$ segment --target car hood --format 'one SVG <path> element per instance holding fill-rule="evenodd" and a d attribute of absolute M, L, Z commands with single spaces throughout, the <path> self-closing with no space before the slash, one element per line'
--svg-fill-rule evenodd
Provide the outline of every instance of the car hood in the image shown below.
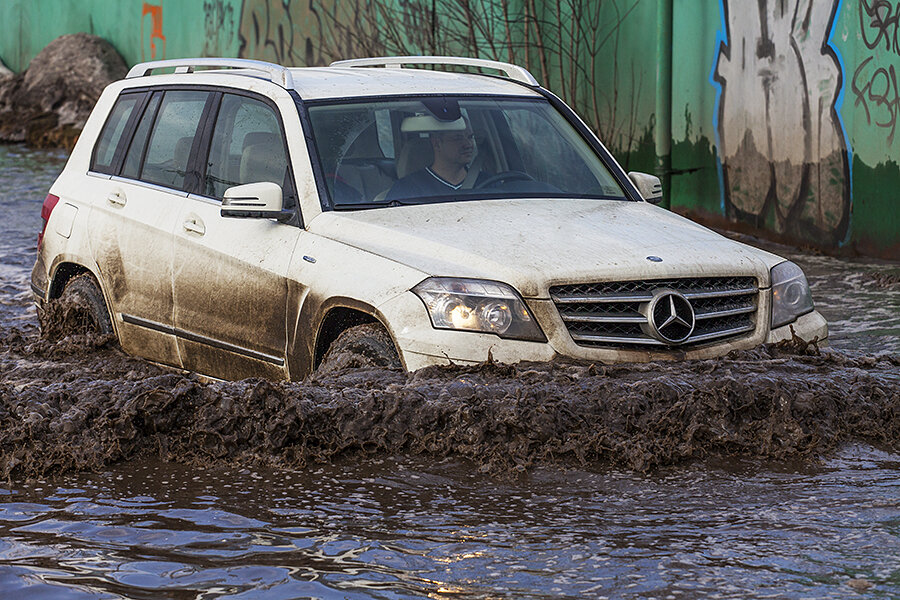
<path fill-rule="evenodd" d="M 523 199 L 515 200 L 488 200 L 406 206 L 347 212 L 323 212 L 307 226 L 311 232 L 415 268 L 428 275 L 482 278 L 506 282 L 516 287 L 523 296 L 547 298 L 550 285 L 594 281 L 654 279 L 673 277 L 750 275 L 758 277 L 761 286 L 768 286 L 769 269 L 783 259 L 764 251 L 730 240 L 675 213 L 643 202 L 575 199 Z"/>

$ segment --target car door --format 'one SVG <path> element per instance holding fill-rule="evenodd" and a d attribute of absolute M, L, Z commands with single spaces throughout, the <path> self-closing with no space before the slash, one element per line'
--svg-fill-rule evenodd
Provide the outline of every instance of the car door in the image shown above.
<path fill-rule="evenodd" d="M 174 237 L 174 282 L 175 324 L 184 368 L 227 379 L 237 379 L 253 376 L 285 378 L 287 271 L 300 229 L 295 225 L 267 219 L 221 217 L 221 201 L 226 189 L 239 184 L 270 181 L 283 187 L 286 207 L 296 206 L 296 196 L 288 160 L 281 119 L 276 108 L 261 97 L 236 93 L 223 93 L 216 114 L 210 117 L 205 136 L 209 149 L 203 177 L 197 190 L 187 198 L 181 209 Z"/>
<path fill-rule="evenodd" d="M 110 179 L 98 181 L 95 193 L 99 199 L 93 206 L 88 225 L 93 253 L 116 320 L 121 345 L 125 351 L 167 364 L 181 366 L 174 330 L 174 300 L 172 288 L 173 231 L 187 195 L 185 190 L 188 159 L 210 95 L 207 91 L 171 90 L 144 93 L 136 106 L 129 140 L 116 151 L 116 157 L 109 166 Z M 98 151 L 108 151 L 98 145 Z"/>

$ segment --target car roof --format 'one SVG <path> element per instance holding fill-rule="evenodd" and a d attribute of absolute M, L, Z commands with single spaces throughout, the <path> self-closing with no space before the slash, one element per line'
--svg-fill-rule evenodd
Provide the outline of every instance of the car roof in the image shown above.
<path fill-rule="evenodd" d="M 294 87 L 303 99 L 314 99 L 402 95 L 441 94 L 476 94 L 501 95 L 540 96 L 535 90 L 512 80 L 494 76 L 413 69 L 324 67 L 289 69 L 294 77 Z"/>
<path fill-rule="evenodd" d="M 137 64 L 128 72 L 126 86 L 160 85 L 176 83 L 185 83 L 247 87 L 247 78 L 268 80 L 286 89 L 294 89 L 302 98 L 311 100 L 382 96 L 401 96 L 431 94 L 458 94 L 539 96 L 537 82 L 527 70 L 511 64 L 485 60 L 453 57 L 387 57 L 378 59 L 362 59 L 337 62 L 328 67 L 313 67 L 291 68 L 255 60 L 202 58 L 190 59 L 173 59 Z M 499 70 L 504 73 L 505 77 L 468 73 L 433 70 L 400 68 L 407 64 L 485 68 Z M 155 69 L 175 68 L 175 73 L 164 75 L 150 75 Z"/>

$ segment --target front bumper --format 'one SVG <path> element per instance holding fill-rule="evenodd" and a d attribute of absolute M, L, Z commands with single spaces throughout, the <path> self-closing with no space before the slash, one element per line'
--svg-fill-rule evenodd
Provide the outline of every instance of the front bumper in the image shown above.
<path fill-rule="evenodd" d="M 734 350 L 750 349 L 765 343 L 772 343 L 791 338 L 791 325 L 796 335 L 809 342 L 817 337 L 821 345 L 828 337 L 826 320 L 815 310 L 799 318 L 791 324 L 769 331 L 768 325 L 769 305 L 768 294 L 760 294 L 760 305 L 756 313 L 766 322 L 758 322 L 754 331 L 740 337 L 687 348 L 622 349 L 580 346 L 573 341 L 554 304 L 548 300 L 525 300 L 549 340 L 545 343 L 502 339 L 490 334 L 433 329 L 422 302 L 413 293 L 399 295 L 378 308 L 393 337 L 405 367 L 410 371 L 433 365 L 474 364 L 491 359 L 498 362 L 512 364 L 524 361 L 548 361 L 560 357 L 608 363 L 706 359 L 722 356 Z"/>
<path fill-rule="evenodd" d="M 770 331 L 766 339 L 766 343 L 776 343 L 785 340 L 793 339 L 791 329 L 793 329 L 793 334 L 807 342 L 815 340 L 821 345 L 827 343 L 828 333 L 827 322 L 816 310 L 800 317 L 794 322 Z"/>

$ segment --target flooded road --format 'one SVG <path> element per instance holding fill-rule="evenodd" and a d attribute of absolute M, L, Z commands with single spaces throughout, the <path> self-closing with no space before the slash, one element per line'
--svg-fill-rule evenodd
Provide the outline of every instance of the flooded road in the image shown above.
<path fill-rule="evenodd" d="M 830 322 L 832 352 L 811 356 L 798 347 L 764 348 L 716 361 L 604 367 L 571 365 L 429 369 L 413 375 L 380 371 L 322 377 L 295 384 L 260 382 L 206 383 L 125 357 L 99 339 L 74 337 L 54 344 L 39 339 L 28 287 L 43 198 L 66 156 L 0 145 L 0 357 L 0 537 L 0 598 L 698 598 L 897 598 L 900 590 L 900 269 L 896 264 L 843 260 L 775 249 L 805 267 L 818 308 Z"/>

